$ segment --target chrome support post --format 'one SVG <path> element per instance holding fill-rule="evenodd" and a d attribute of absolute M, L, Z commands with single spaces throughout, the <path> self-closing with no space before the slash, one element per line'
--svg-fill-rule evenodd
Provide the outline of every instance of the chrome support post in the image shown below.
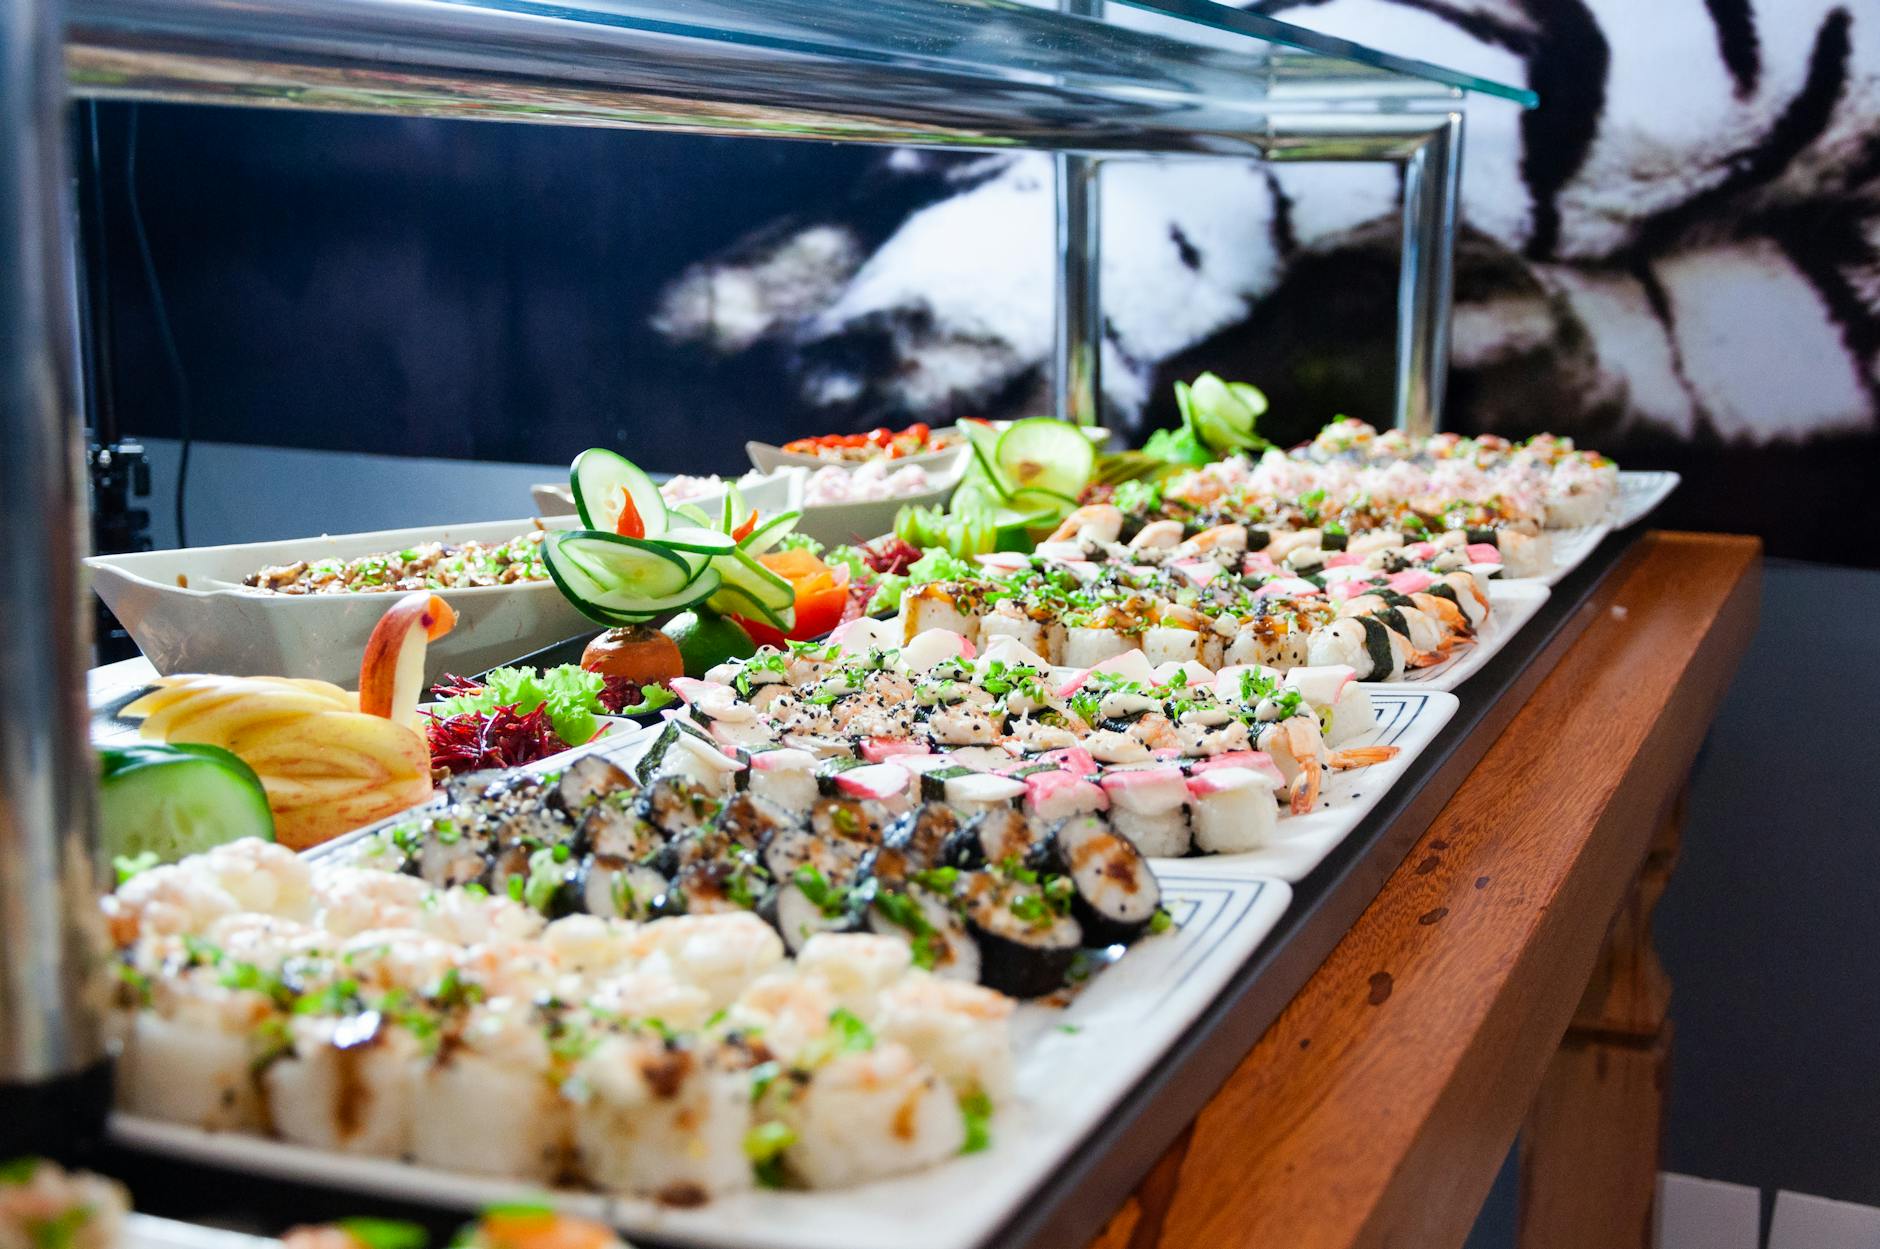
<path fill-rule="evenodd" d="M 1298 114 L 1275 117 L 1260 141 L 1267 160 L 1293 162 L 1394 162 L 1402 166 L 1402 260 L 1399 278 L 1394 413 L 1394 425 L 1420 437 L 1437 431 L 1447 378 L 1453 295 L 1453 259 L 1459 212 L 1463 116 L 1458 110 L 1440 112 L 1407 112 L 1371 117 L 1342 114 Z"/>
<path fill-rule="evenodd" d="M 7 714 L 0 717 L 0 1158 L 28 1151 L 64 1153 L 100 1128 L 107 1085 L 97 983 L 103 969 L 94 889 L 93 768 L 85 734 L 89 615 L 79 565 L 86 525 L 77 406 L 75 256 L 69 231 L 65 83 L 60 0 L 8 0 L 0 6 L 0 447 L 0 516 L 13 540 L 0 567 L 0 652 L 9 658 Z"/>
<path fill-rule="evenodd" d="M 1098 425 L 1101 412 L 1101 351 L 1103 336 L 1100 274 L 1101 256 L 1100 166 L 1096 157 L 1060 151 L 1054 154 L 1055 226 L 1054 347 L 1052 361 L 1052 408 L 1056 418 L 1088 426 Z M 1080 17 L 1103 17 L 1104 0 L 1056 0 L 1059 12 Z"/>
<path fill-rule="evenodd" d="M 1435 433 L 1440 422 L 1448 370 L 1453 298 L 1454 251 L 1459 215 L 1463 115 L 1458 111 L 1448 114 L 1403 164 L 1402 260 L 1399 286 L 1396 361 L 1396 426 L 1420 438 Z"/>
<path fill-rule="evenodd" d="M 1103 327 L 1100 279 L 1101 247 L 1100 159 L 1092 157 L 1058 153 L 1054 156 L 1056 185 L 1056 267 L 1052 377 L 1053 410 L 1057 418 L 1088 426 L 1098 425 L 1101 412 L 1101 354 Z"/>

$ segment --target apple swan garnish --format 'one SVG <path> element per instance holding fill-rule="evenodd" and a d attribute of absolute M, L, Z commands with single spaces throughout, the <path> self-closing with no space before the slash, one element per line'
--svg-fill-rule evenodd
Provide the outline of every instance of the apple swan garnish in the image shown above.
<path fill-rule="evenodd" d="M 417 710 L 421 695 L 428 642 L 446 634 L 455 626 L 456 613 L 440 596 L 418 590 L 402 598 L 388 610 L 375 627 L 365 647 L 360 673 L 359 711 L 415 728 L 420 725 Z"/>

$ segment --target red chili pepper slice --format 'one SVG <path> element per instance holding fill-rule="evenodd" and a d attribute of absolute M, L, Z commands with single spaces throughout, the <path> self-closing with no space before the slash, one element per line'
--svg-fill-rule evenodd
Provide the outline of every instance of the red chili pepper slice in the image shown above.
<path fill-rule="evenodd" d="M 615 531 L 618 535 L 633 538 L 644 538 L 646 531 L 644 522 L 626 488 L 622 487 L 622 508 L 616 523 Z"/>
<path fill-rule="evenodd" d="M 741 541 L 752 533 L 755 529 L 760 515 L 756 509 L 752 509 L 749 516 L 744 522 L 733 529 L 730 536 L 736 541 Z"/>

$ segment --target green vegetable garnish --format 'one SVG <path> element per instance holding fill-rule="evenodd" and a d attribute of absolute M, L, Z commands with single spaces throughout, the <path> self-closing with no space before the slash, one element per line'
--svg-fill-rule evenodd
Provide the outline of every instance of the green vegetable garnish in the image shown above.
<path fill-rule="evenodd" d="M 527 715 L 544 706 L 557 735 L 569 745 L 580 745 L 592 739 L 600 729 L 599 716 L 607 713 L 599 697 L 606 684 L 602 676 L 573 665 L 563 665 L 541 672 L 526 668 L 498 668 L 488 673 L 479 692 L 443 699 L 435 709 L 440 716 L 493 713 L 498 707 L 512 707 L 518 715 Z"/>
<path fill-rule="evenodd" d="M 339 1220 L 336 1226 L 368 1249 L 422 1249 L 428 1242 L 427 1232 L 418 1224 L 406 1221 L 365 1217 L 354 1217 Z"/>
<path fill-rule="evenodd" d="M 965 1139 L 960 1149 L 960 1154 L 971 1154 L 986 1149 L 991 1143 L 990 1125 L 993 1109 L 989 1097 L 981 1091 L 959 1097 L 959 1105 L 965 1127 Z"/>
<path fill-rule="evenodd" d="M 775 1121 L 767 1121 L 756 1125 L 747 1131 L 743 1143 L 744 1151 L 753 1164 L 753 1173 L 758 1185 L 768 1188 L 781 1188 L 784 1183 L 782 1155 L 796 1140 L 796 1134 L 788 1125 Z"/>

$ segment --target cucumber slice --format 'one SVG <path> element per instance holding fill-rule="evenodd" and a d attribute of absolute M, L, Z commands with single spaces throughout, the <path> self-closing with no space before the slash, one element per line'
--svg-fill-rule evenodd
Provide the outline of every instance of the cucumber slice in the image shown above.
<path fill-rule="evenodd" d="M 716 567 L 707 567 L 699 577 L 674 594 L 658 599 L 640 600 L 639 610 L 616 611 L 581 603 L 574 604 L 589 619 L 609 627 L 642 625 L 699 606 L 718 594 L 723 581 Z"/>
<path fill-rule="evenodd" d="M 695 504 L 685 503 L 669 509 L 669 516 L 682 519 L 697 527 L 712 528 L 715 522 L 703 509 Z"/>
<path fill-rule="evenodd" d="M 667 527 L 667 509 L 657 487 L 643 471 L 622 456 L 605 448 L 589 448 L 573 460 L 570 476 L 571 489 L 581 521 L 587 529 L 613 534 L 617 531 L 624 497 L 631 497 L 649 539 L 660 535 Z"/>
<path fill-rule="evenodd" d="M 1020 489 L 1014 493 L 1010 505 L 1013 510 L 1042 515 L 1048 514 L 1055 520 L 1061 520 L 1078 506 L 1077 498 L 1036 486 Z"/>
<path fill-rule="evenodd" d="M 775 612 L 782 613 L 793 609 L 795 598 L 795 587 L 786 579 L 763 565 L 747 551 L 741 549 L 734 552 L 732 559 L 722 561 L 716 566 L 722 569 L 724 582 L 743 591 Z"/>
<path fill-rule="evenodd" d="M 742 587 L 726 583 L 708 600 L 707 605 L 721 614 L 737 616 L 766 623 L 780 631 L 786 632 L 793 626 L 793 610 L 790 618 L 759 601 Z"/>
<path fill-rule="evenodd" d="M 735 483 L 728 483 L 722 503 L 722 509 L 719 527 L 726 534 L 732 534 L 737 527 L 746 521 L 756 509 L 750 506 Z"/>
<path fill-rule="evenodd" d="M 997 512 L 1006 508 L 1007 500 L 982 476 L 977 475 L 961 481 L 948 506 L 948 510 L 956 515 L 965 515 Z"/>
<path fill-rule="evenodd" d="M 964 433 L 972 453 L 973 465 L 988 486 L 1002 498 L 1009 497 L 1013 487 L 1000 470 L 998 452 L 1002 439 L 1000 434 L 987 426 L 972 422 L 963 422 L 958 426 Z"/>
<path fill-rule="evenodd" d="M 798 509 L 784 512 L 763 521 L 748 535 L 738 543 L 739 548 L 754 557 L 772 549 L 786 536 L 794 530 L 802 515 Z"/>
<path fill-rule="evenodd" d="M 1095 463 L 1095 448 L 1081 427 L 1047 417 L 1031 417 L 1014 422 L 998 439 L 996 461 L 1004 481 L 1000 484 L 1009 498 L 1022 489 L 1042 489 L 1075 499 L 1088 485 Z"/>
<path fill-rule="evenodd" d="M 597 620 L 592 609 L 611 614 L 645 614 L 661 610 L 668 600 L 681 597 L 707 576 L 709 568 L 696 568 L 679 554 L 654 543 L 596 531 L 576 530 L 553 532 L 543 541 L 543 562 L 556 585 L 576 607 Z M 692 601 L 711 593 L 711 589 L 700 590 Z"/>
<path fill-rule="evenodd" d="M 658 539 L 659 545 L 676 551 L 716 557 L 729 555 L 739 544 L 726 533 L 709 527 L 674 527 L 666 530 Z"/>
<path fill-rule="evenodd" d="M 206 744 L 144 745 L 124 750 L 100 750 L 99 826 L 106 855 L 134 858 L 147 853 L 166 863 L 246 836 L 273 842 L 274 824 L 264 788 L 253 770 L 230 751 Z"/>

